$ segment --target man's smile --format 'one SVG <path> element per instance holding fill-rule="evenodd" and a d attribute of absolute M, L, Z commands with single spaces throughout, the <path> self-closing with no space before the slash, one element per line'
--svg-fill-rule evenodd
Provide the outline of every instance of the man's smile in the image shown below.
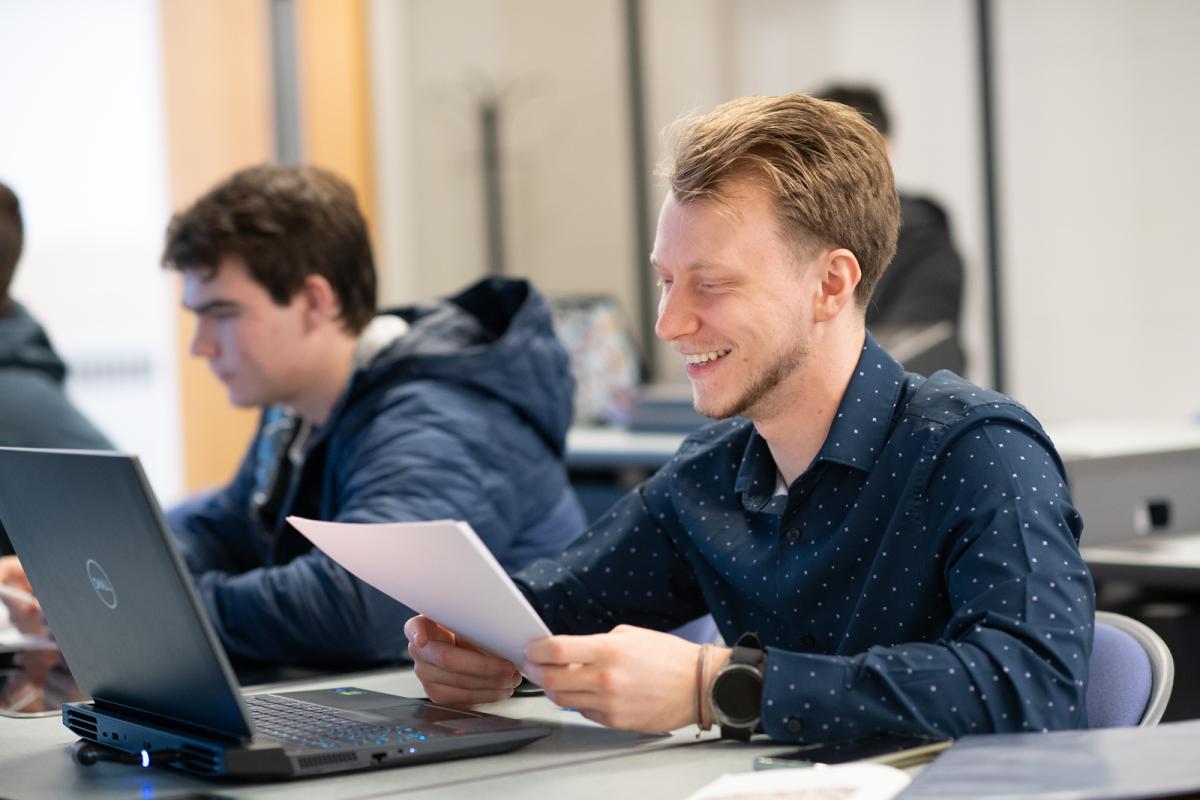
<path fill-rule="evenodd" d="M 714 350 L 689 354 L 684 354 L 687 365 L 699 365 L 710 361 L 714 361 L 726 355 L 731 352 L 731 348 L 720 348 Z"/>

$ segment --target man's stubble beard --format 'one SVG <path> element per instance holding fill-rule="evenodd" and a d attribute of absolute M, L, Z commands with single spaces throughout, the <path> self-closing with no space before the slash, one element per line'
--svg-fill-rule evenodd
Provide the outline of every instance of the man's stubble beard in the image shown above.
<path fill-rule="evenodd" d="M 737 398 L 723 408 L 703 407 L 698 397 L 694 403 L 695 410 L 702 415 L 714 419 L 724 419 L 737 416 L 756 418 L 772 415 L 787 399 L 779 397 L 776 391 L 780 385 L 792 372 L 801 367 L 811 352 L 810 342 L 802 338 L 795 342 L 768 365 Z"/>

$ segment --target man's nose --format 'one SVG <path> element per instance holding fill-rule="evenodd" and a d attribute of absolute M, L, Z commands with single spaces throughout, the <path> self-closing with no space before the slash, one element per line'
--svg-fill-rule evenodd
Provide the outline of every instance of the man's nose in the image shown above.
<path fill-rule="evenodd" d="M 659 302 L 658 317 L 655 327 L 657 337 L 668 342 L 694 333 L 698 327 L 698 319 L 685 289 L 681 287 L 669 286 L 664 288 Z"/>
<path fill-rule="evenodd" d="M 190 354 L 197 357 L 211 358 L 216 355 L 217 350 L 211 330 L 211 324 L 203 318 L 198 318 L 195 327 L 189 350 Z"/>

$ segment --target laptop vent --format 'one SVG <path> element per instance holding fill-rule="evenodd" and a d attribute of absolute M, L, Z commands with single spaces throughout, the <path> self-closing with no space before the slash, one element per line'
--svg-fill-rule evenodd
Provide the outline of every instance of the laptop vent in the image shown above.
<path fill-rule="evenodd" d="M 180 748 L 178 760 L 179 765 L 184 769 L 191 772 L 206 775 L 218 775 L 221 771 L 221 755 L 220 751 L 190 743 L 183 743 Z"/>
<path fill-rule="evenodd" d="M 301 768 L 317 767 L 359 760 L 356 752 L 339 752 L 333 753 L 298 757 L 298 763 Z"/>
<path fill-rule="evenodd" d="M 98 722 L 95 716 L 86 713 L 76 708 L 67 708 L 64 723 L 70 730 L 82 738 L 92 741 L 98 741 Z"/>

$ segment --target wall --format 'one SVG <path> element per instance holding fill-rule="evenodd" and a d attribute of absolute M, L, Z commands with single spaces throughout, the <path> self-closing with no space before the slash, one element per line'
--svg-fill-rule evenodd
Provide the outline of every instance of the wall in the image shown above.
<path fill-rule="evenodd" d="M 396 302 L 449 293 L 484 275 L 487 266 L 478 111 L 480 98 L 493 93 L 501 98 L 506 258 L 514 273 L 530 277 L 548 293 L 610 293 L 632 308 L 633 221 L 629 211 L 628 130 L 619 3 L 587 0 L 526 0 L 522 2 L 412 0 L 372 4 L 376 98 L 386 104 L 376 112 L 377 161 L 381 166 L 381 228 L 400 227 L 410 233 L 411 242 L 396 242 L 395 233 L 381 230 L 387 301 Z"/>
<path fill-rule="evenodd" d="M 1194 182 L 1200 174 L 1200 152 L 1195 143 L 1200 117 L 1196 88 L 1200 67 L 1200 4 L 1182 1 L 1061 0 L 1054 3 L 1007 0 L 998 4 L 999 109 L 1009 340 L 1014 393 L 1045 418 L 1195 418 L 1200 405 L 1200 333 L 1194 317 L 1200 277 L 1191 243 L 1199 209 Z"/>

